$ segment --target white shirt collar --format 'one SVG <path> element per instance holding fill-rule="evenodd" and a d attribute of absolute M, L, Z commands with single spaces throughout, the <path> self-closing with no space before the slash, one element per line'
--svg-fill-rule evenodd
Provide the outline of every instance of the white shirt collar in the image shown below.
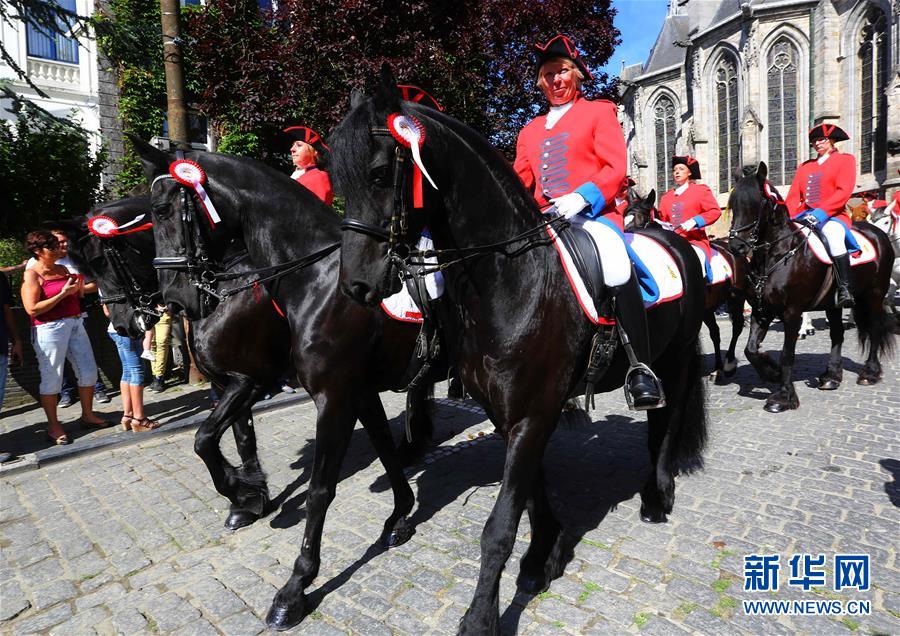
<path fill-rule="evenodd" d="M 830 157 L 832 153 L 830 152 L 822 156 L 817 158 L 817 161 L 819 165 L 821 165 Z"/>
<path fill-rule="evenodd" d="M 690 184 L 690 182 L 686 182 L 683 184 L 675 188 L 675 196 L 679 196 L 684 193 Z"/>
<path fill-rule="evenodd" d="M 566 104 L 555 106 L 550 106 L 550 109 L 546 117 L 545 127 L 546 131 L 552 129 L 555 125 L 572 106 L 575 100 L 574 99 Z"/>
<path fill-rule="evenodd" d="M 306 169 L 297 169 L 291 174 L 291 178 L 296 180 L 298 178 L 304 174 L 308 170 Z"/>

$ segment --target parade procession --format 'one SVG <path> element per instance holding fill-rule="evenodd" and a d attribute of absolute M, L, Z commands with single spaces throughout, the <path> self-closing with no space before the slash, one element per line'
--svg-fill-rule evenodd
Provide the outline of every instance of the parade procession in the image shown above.
<path fill-rule="evenodd" d="M 3 0 L 0 17 L 0 634 L 523 634 L 900 635 L 900 2 L 896 0 L 492 0 L 365 2 L 349 0 Z"/>

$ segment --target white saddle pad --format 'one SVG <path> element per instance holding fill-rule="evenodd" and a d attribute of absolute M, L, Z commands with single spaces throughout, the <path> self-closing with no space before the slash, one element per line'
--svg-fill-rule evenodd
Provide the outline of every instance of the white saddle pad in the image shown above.
<path fill-rule="evenodd" d="M 712 249 L 713 256 L 710 264 L 712 272 L 712 281 L 707 284 L 713 285 L 718 284 L 733 278 L 733 271 L 728 261 L 719 251 Z M 705 253 L 699 246 L 691 245 L 697 255 L 705 272 L 707 258 Z"/>
<path fill-rule="evenodd" d="M 421 310 L 415 302 L 404 284 L 400 291 L 382 301 L 381 307 L 388 316 L 396 320 L 421 324 L 423 319 Z M 431 299 L 439 298 L 444 292 L 444 282 L 441 272 L 436 272 L 425 276 L 425 286 Z M 418 244 L 419 250 L 428 250 L 433 249 L 433 243 L 430 237 L 422 236 Z M 423 260 L 429 265 L 434 265 L 438 262 L 434 256 Z"/>
<path fill-rule="evenodd" d="M 876 260 L 877 256 L 877 252 L 871 241 L 855 229 L 851 228 L 852 234 L 862 249 L 862 251 L 857 255 L 850 254 L 850 262 L 851 266 L 861 265 Z M 808 228 L 795 223 L 792 223 L 795 229 L 800 228 L 804 236 L 808 237 L 808 244 L 811 250 L 820 262 L 827 264 L 831 264 L 832 262 L 827 250 L 819 237 Z"/>
<path fill-rule="evenodd" d="M 625 239 L 648 268 L 660 291 L 658 300 L 650 303 L 645 301 L 645 307 L 648 309 L 678 298 L 683 294 L 683 283 L 680 272 L 671 254 L 657 241 L 646 236 L 626 233 Z M 554 230 L 549 225 L 546 229 L 558 252 L 567 278 L 585 315 L 595 324 L 599 324 L 601 320 L 598 312 L 583 280 L 575 265 L 574 261 Z"/>

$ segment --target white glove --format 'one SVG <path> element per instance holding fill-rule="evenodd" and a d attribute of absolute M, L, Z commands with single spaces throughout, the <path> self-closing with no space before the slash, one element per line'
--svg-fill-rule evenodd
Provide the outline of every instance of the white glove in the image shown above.
<path fill-rule="evenodd" d="M 684 231 L 689 231 L 697 227 L 697 222 L 692 218 L 682 223 L 679 227 Z"/>
<path fill-rule="evenodd" d="M 564 218 L 569 219 L 575 216 L 589 204 L 582 195 L 576 192 L 567 194 L 550 200 L 556 206 L 557 210 Z"/>

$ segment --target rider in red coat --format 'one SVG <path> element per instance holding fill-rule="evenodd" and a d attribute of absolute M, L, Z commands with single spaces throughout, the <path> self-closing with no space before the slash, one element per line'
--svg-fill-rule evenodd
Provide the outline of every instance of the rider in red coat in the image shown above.
<path fill-rule="evenodd" d="M 557 212 L 588 232 L 598 244 L 604 280 L 615 312 L 621 340 L 631 363 L 625 382 L 632 409 L 643 410 L 661 407 L 664 402 L 661 384 L 649 367 L 650 352 L 646 313 L 637 279 L 633 271 L 622 231 L 623 219 L 614 202 L 626 176 L 627 157 L 625 139 L 616 115 L 616 105 L 606 100 L 589 101 L 581 95 L 580 86 L 585 79 L 592 79 L 591 73 L 573 42 L 563 35 L 557 35 L 545 44 L 534 46 L 537 70 L 537 83 L 549 103 L 549 111 L 528 123 L 519 134 L 514 167 L 526 187 L 542 207 L 552 204 Z"/>
<path fill-rule="evenodd" d="M 694 183 L 694 179 L 701 179 L 700 163 L 692 156 L 676 156 L 672 158 L 673 178 L 677 187 L 663 194 L 658 209 L 659 219 L 677 226 L 676 231 L 683 236 L 693 245 L 701 249 L 706 254 L 705 273 L 708 281 L 712 280 L 710 261 L 712 257 L 712 251 L 705 227 L 714 223 L 721 217 L 721 209 L 708 186 Z"/>
<path fill-rule="evenodd" d="M 855 249 L 859 249 L 849 232 L 851 221 L 846 210 L 846 205 L 854 190 L 856 175 L 855 159 L 852 155 L 838 152 L 834 143 L 850 139 L 844 130 L 833 124 L 820 124 L 810 130 L 809 139 L 818 156 L 799 165 L 785 202 L 792 219 L 814 227 L 823 235 L 834 266 L 834 271 L 838 287 L 837 304 L 844 308 L 855 306 L 849 287 L 850 277 L 850 266 L 846 243 L 848 237 Z"/>
<path fill-rule="evenodd" d="M 319 168 L 321 156 L 330 150 L 318 133 L 304 126 L 294 126 L 284 129 L 283 133 L 292 143 L 290 148 L 291 158 L 296 170 L 290 176 L 311 191 L 328 205 L 332 205 L 334 195 L 328 174 Z"/>

